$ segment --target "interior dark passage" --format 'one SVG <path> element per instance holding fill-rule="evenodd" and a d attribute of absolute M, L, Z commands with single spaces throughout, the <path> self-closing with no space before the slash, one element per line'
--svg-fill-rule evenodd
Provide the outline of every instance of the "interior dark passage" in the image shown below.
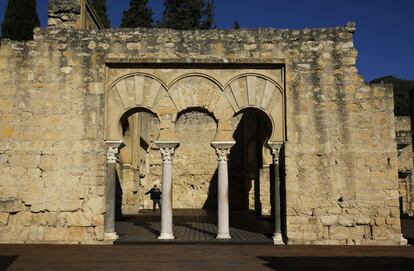
<path fill-rule="evenodd" d="M 264 146 L 271 133 L 271 123 L 267 115 L 261 111 L 256 109 L 246 109 L 241 112 L 242 117 L 234 133 L 233 137 L 236 142 L 231 151 L 229 159 L 229 192 L 230 208 L 233 210 L 250 211 L 260 215 L 263 213 L 263 205 L 270 205 L 270 189 L 269 166 L 271 162 L 270 154 Z M 266 214 L 270 206 L 267 206 Z"/>
<path fill-rule="evenodd" d="M 230 209 L 234 211 L 239 211 L 252 212 L 258 214 L 270 214 L 271 185 L 270 180 L 269 164 L 271 164 L 271 157 L 265 146 L 266 140 L 271 136 L 271 122 L 266 114 L 259 110 L 250 108 L 240 112 L 241 118 L 234 132 L 233 137 L 236 143 L 231 149 L 228 161 L 229 173 L 229 201 Z M 205 209 L 217 209 L 217 170 L 210 183 L 208 198 L 204 205 Z M 267 208 L 263 213 L 263 200 Z"/>

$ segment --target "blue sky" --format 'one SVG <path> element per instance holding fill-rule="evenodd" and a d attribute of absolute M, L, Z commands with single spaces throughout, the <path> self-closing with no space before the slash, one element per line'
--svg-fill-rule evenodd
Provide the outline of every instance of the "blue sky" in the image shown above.
<path fill-rule="evenodd" d="M 356 47 L 359 53 L 357 65 L 360 74 L 368 81 L 384 75 L 394 75 L 401 78 L 414 80 L 414 0 L 293 0 L 287 1 L 265 0 L 215 0 L 216 7 L 215 16 L 217 28 L 232 28 L 234 20 L 238 20 L 241 26 L 247 28 L 269 27 L 297 29 L 306 28 L 338 26 L 344 25 L 349 21 L 356 21 L 357 29 L 354 38 Z M 114 28 L 119 25 L 123 10 L 128 7 L 129 0 L 107 0 L 108 12 Z M 38 0 L 38 10 L 42 27 L 46 26 L 47 14 L 47 0 Z M 163 0 L 148 0 L 154 12 L 154 20 L 160 20 L 163 8 Z M 0 21 L 2 21 L 7 0 L 0 0 Z"/>

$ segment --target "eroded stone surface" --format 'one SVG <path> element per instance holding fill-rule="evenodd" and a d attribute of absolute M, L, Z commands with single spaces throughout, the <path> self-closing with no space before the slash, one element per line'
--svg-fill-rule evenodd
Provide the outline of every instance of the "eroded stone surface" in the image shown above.
<path fill-rule="evenodd" d="M 206 127 L 200 144 L 178 147 L 173 164 L 175 205 L 185 207 L 192 206 L 199 207 L 205 199 L 209 178 L 214 170 L 214 150 L 206 145 L 215 132 L 210 117 L 200 115 L 189 118 L 193 112 L 179 116 L 171 108 L 182 105 L 180 110 L 192 106 L 204 108 L 219 119 L 217 126 L 221 138 L 231 138 L 241 116 L 231 119 L 239 106 L 217 96 L 220 92 L 232 94 L 235 102 L 243 106 L 256 105 L 275 117 L 285 114 L 286 120 L 280 136 L 285 139 L 285 148 L 287 235 L 289 244 L 329 244 L 396 245 L 401 241 L 398 208 L 397 155 L 394 141 L 395 135 L 392 89 L 384 85 L 365 85 L 355 69 L 356 51 L 353 46 L 352 35 L 354 28 L 346 27 L 292 30 L 265 29 L 249 30 L 177 31 L 165 29 L 106 30 L 102 31 L 49 28 L 35 31 L 35 40 L 27 43 L 3 40 L 0 52 L 0 158 L 0 242 L 99 243 L 103 240 L 104 193 L 106 152 L 104 139 L 115 139 L 105 137 L 105 94 L 116 82 L 130 74 L 146 72 L 153 80 L 144 80 L 144 86 L 157 91 L 157 96 L 141 97 L 158 105 L 155 121 L 148 118 L 142 128 L 156 131 L 141 132 L 148 145 L 136 149 L 135 158 L 128 158 L 132 169 L 128 174 L 123 169 L 124 205 L 131 213 L 149 207 L 150 201 L 142 194 L 161 178 L 161 161 L 159 151 L 151 142 L 161 137 L 166 138 L 178 137 L 187 142 L 196 142 L 195 137 L 203 135 L 199 130 L 189 136 L 190 127 Z M 282 86 L 285 107 L 277 107 L 277 96 L 272 100 L 262 99 L 268 89 L 276 89 L 258 76 L 226 85 L 239 75 L 250 73 L 266 76 Z M 178 76 L 194 74 L 207 93 L 200 96 L 187 94 L 193 91 L 191 84 L 168 96 Z M 131 102 L 136 89 L 127 87 L 141 77 L 132 77 L 116 87 L 123 101 Z M 222 69 L 223 65 L 247 63 L 255 65 Z M 256 65 L 274 63 L 274 69 L 262 70 Z M 144 67 L 141 63 L 159 63 L 157 67 Z M 181 70 L 161 64 L 178 63 Z M 241 201 L 236 192 L 230 195 L 236 203 Z M 269 160 L 269 153 L 263 153 L 261 158 Z M 253 85 L 255 91 L 241 91 Z M 206 71 L 206 64 L 216 67 Z M 190 181 L 196 174 L 202 177 Z M 250 202 L 241 202 L 248 208 Z M 121 158 L 129 155 L 125 150 Z M 199 148 L 200 153 L 190 151 Z"/>

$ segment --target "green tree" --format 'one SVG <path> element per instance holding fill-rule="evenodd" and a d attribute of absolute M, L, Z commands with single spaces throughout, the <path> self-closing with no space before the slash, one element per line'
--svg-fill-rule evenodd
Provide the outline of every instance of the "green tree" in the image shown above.
<path fill-rule="evenodd" d="M 39 26 L 39 20 L 38 15 L 36 11 L 36 0 L 9 0 L 6 9 L 2 25 L 2 38 L 7 38 L 15 40 L 29 40 L 33 39 L 33 29 Z"/>
<path fill-rule="evenodd" d="M 240 29 L 240 25 L 238 21 L 236 19 L 233 26 L 233 29 Z"/>
<path fill-rule="evenodd" d="M 148 7 L 148 0 L 130 0 L 129 7 L 126 11 L 124 11 L 120 27 L 123 28 L 146 27 L 152 27 L 153 21 L 152 17 L 153 13 L 152 9 Z"/>
<path fill-rule="evenodd" d="M 107 14 L 106 1 L 107 0 L 92 0 L 90 1 L 97 14 L 101 20 L 105 28 L 109 28 L 110 26 L 110 20 Z"/>
<path fill-rule="evenodd" d="M 201 27 L 202 21 L 201 21 L 204 10 L 204 5 L 205 5 L 203 0 L 164 0 L 164 10 L 162 20 L 159 26 L 181 30 L 185 30 L 200 29 Z"/>
<path fill-rule="evenodd" d="M 207 2 L 205 11 L 204 12 L 204 20 L 202 24 L 202 29 L 211 29 L 216 28 L 214 18 L 214 10 L 215 8 L 214 1 L 211 0 Z"/>

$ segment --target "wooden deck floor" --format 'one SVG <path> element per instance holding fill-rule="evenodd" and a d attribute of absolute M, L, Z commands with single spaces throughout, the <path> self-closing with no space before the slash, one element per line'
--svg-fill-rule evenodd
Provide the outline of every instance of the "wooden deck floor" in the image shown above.
<path fill-rule="evenodd" d="M 340 271 L 367 271 L 371 270 L 380 271 L 390 270 L 401 271 L 414 271 L 414 246 L 388 246 L 384 247 L 376 246 L 275 246 L 271 244 L 257 244 L 241 245 L 234 243 L 225 246 L 217 243 L 187 243 L 163 245 L 159 243 L 150 243 L 143 245 L 116 246 L 58 245 L 0 245 L 0 271 L 29 270 L 39 271 L 46 270 L 95 270 L 104 271 L 108 270 L 181 271 L 193 270 L 222 271 L 234 270 L 241 271 L 259 271 L 263 270 L 286 271 L 312 270 L 325 271 L 331 270 Z M 406 231 L 406 236 L 411 236 L 414 219 L 402 221 Z"/>
<path fill-rule="evenodd" d="M 151 210 L 143 210 L 138 215 L 125 217 L 125 220 L 116 222 L 116 231 L 120 237 L 116 242 L 117 244 L 130 243 L 159 243 L 163 242 L 184 243 L 213 243 L 217 242 L 238 243 L 273 243 L 271 239 L 273 224 L 267 219 L 251 214 L 240 212 L 230 212 L 230 228 L 231 240 L 218 240 L 215 238 L 217 234 L 217 220 L 216 211 L 210 211 L 198 209 L 178 209 L 173 211 L 173 228 L 175 240 L 157 240 L 160 230 L 160 213 L 157 209 L 155 213 Z"/>
<path fill-rule="evenodd" d="M 333 270 L 338 271 L 367 271 L 371 270 L 380 271 L 390 270 L 401 271 L 414 271 L 414 247 L 373 247 L 351 246 L 276 246 L 264 244 L 260 245 L 231 245 L 209 244 L 185 245 L 174 244 L 168 245 L 148 244 L 146 245 L 114 246 L 50 245 L 0 245 L 0 270 L 34 270 L 38 271 L 47 270 L 97 270 L 101 271 L 112 270 L 175 271 L 175 270 L 184 271 L 192 270 L 223 271 L 235 270 L 240 271 L 269 271 L 273 270 L 282 271 L 316 270 L 321 271 Z"/>

